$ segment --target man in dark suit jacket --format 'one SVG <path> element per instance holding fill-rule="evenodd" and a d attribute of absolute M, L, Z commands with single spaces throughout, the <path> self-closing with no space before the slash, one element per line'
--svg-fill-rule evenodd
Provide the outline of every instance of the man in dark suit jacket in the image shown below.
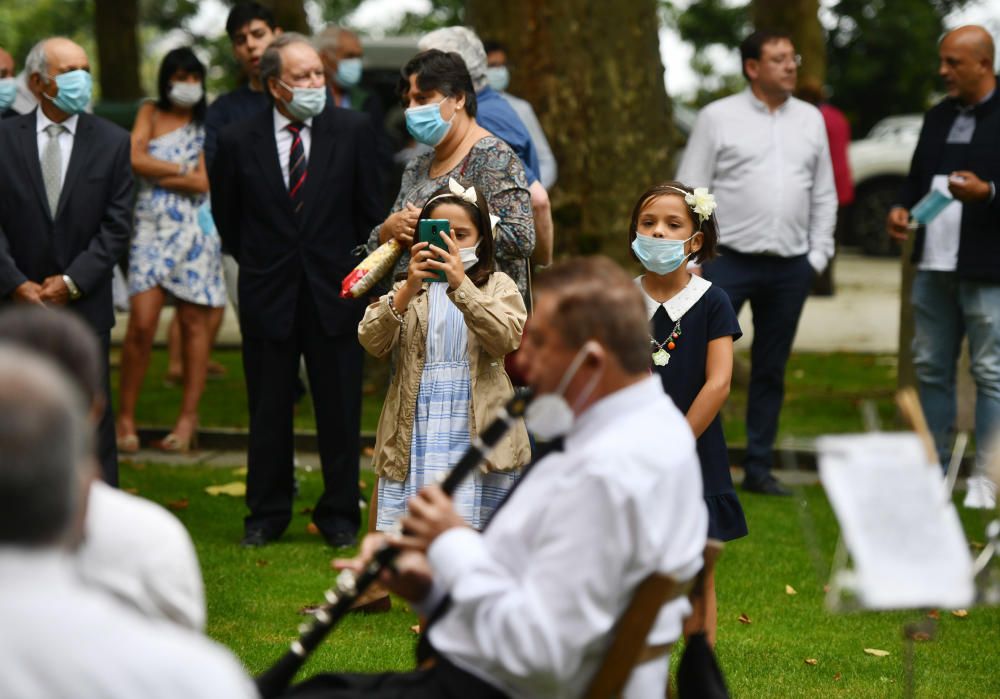
<path fill-rule="evenodd" d="M 356 337 L 363 304 L 338 298 L 340 282 L 356 263 L 351 250 L 364 241 L 379 217 L 374 131 L 367 115 L 327 106 L 322 61 L 305 37 L 287 32 L 273 42 L 260 61 L 261 79 L 274 108 L 223 129 L 210 173 L 213 214 L 224 243 L 240 265 L 239 307 L 250 414 L 250 430 L 244 546 L 259 546 L 279 537 L 290 522 L 293 493 L 293 394 L 300 356 L 305 357 L 315 410 L 325 489 L 314 510 L 312 519 L 331 546 L 353 545 L 360 521 L 358 479 L 362 353 Z"/>
<path fill-rule="evenodd" d="M 107 362 L 114 313 L 112 303 L 112 269 L 129 245 L 133 183 L 128 132 L 102 119 L 82 113 L 91 96 L 90 64 L 83 48 L 64 38 L 43 40 L 32 49 L 26 61 L 28 84 L 40 106 L 31 113 L 0 121 L 0 220 L 0 299 L 44 305 L 64 305 L 81 316 L 91 325 L 101 342 L 105 364 L 104 379 L 108 400 L 99 428 L 99 452 L 104 480 L 117 486 L 117 458 Z"/>

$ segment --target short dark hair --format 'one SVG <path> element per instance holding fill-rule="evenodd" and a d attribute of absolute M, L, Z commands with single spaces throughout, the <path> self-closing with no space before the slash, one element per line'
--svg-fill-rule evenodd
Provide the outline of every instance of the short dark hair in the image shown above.
<path fill-rule="evenodd" d="M 452 193 L 450 189 L 444 188 L 435 193 L 424 206 L 419 215 L 420 220 L 432 218 L 432 213 L 439 206 L 445 204 L 451 204 L 459 206 L 465 210 L 476 225 L 479 235 L 479 242 L 477 252 L 478 260 L 476 264 L 468 270 L 467 275 L 476 286 L 481 286 L 487 282 L 495 268 L 495 259 L 494 242 L 489 210 L 484 193 L 473 185 L 472 187 L 476 193 L 476 203 L 474 204 Z"/>
<path fill-rule="evenodd" d="M 636 237 L 639 217 L 645 205 L 653 199 L 668 195 L 684 197 L 677 189 L 693 195 L 694 188 L 674 180 L 651 186 L 640 196 L 632 211 L 629 233 L 629 251 L 634 259 L 638 259 L 630 248 Z M 692 260 L 699 264 L 713 259 L 717 255 L 718 237 L 717 217 L 714 213 L 702 223 L 692 208 L 685 203 L 685 208 L 694 226 L 695 233 L 703 233 L 702 247 L 692 255 Z"/>
<path fill-rule="evenodd" d="M 791 37 L 788 33 L 766 29 L 755 30 L 740 43 L 741 67 L 744 76 L 749 82 L 750 78 L 746 71 L 745 64 L 747 60 L 760 60 L 763 46 L 774 41 L 785 40 L 792 41 Z"/>
<path fill-rule="evenodd" d="M 465 111 L 469 117 L 475 117 L 477 110 L 476 96 L 471 77 L 464 61 L 458 53 L 441 51 L 437 49 L 429 49 L 418 54 L 408 61 L 401 71 L 401 76 L 397 86 L 397 92 L 405 108 L 407 95 L 410 85 L 409 79 L 413 75 L 417 75 L 417 84 L 421 91 L 438 91 L 447 97 L 465 96 Z"/>
<path fill-rule="evenodd" d="M 206 74 L 205 67 L 190 47 L 179 47 L 168 52 L 164 57 L 160 66 L 157 84 L 158 88 L 158 99 L 155 107 L 168 112 L 173 106 L 169 99 L 170 86 L 173 75 L 179 71 L 197 75 L 204 91 Z M 207 107 L 205 94 L 192 109 L 193 120 L 199 123 L 203 121 Z"/>
<path fill-rule="evenodd" d="M 508 54 L 507 46 L 502 42 L 495 40 L 484 40 L 483 43 L 484 49 L 487 54 L 497 51 L 501 51 Z"/>
<path fill-rule="evenodd" d="M 100 344 L 92 329 L 75 314 L 62 309 L 23 305 L 6 307 L 0 314 L 0 341 L 14 345 L 46 358 L 60 367 L 71 380 L 77 384 L 81 393 L 89 402 L 104 398 L 104 386 Z"/>
<path fill-rule="evenodd" d="M 226 32 L 232 41 L 235 37 L 235 33 L 254 20 L 260 20 L 266 23 L 273 32 L 277 27 L 273 13 L 267 8 L 256 2 L 238 2 L 230 11 L 226 23 Z"/>
<path fill-rule="evenodd" d="M 604 256 L 564 259 L 539 272 L 535 278 L 533 287 L 536 300 L 550 294 L 554 296 L 556 307 L 551 320 L 554 329 L 570 349 L 579 349 L 589 340 L 596 340 L 612 354 L 624 370 L 632 375 L 646 373 L 650 370 L 651 357 L 649 347 L 649 321 L 641 291 L 630 276 L 612 260 Z"/>

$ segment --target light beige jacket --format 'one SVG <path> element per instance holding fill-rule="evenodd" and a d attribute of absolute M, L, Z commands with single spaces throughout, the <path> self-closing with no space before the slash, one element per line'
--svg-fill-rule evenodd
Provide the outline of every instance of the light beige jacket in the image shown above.
<path fill-rule="evenodd" d="M 388 295 L 382 297 L 368 307 L 358 329 L 359 341 L 368 352 L 380 359 L 394 351 L 394 370 L 377 429 L 373 465 L 378 476 L 403 481 L 408 473 L 415 408 L 425 359 L 428 322 L 428 296 L 424 288 L 415 296 L 407 307 L 401 324 L 389 308 Z M 522 297 L 514 281 L 504 273 L 494 272 L 482 287 L 476 287 L 467 276 L 459 287 L 448 292 L 448 297 L 463 314 L 468 330 L 468 346 L 471 392 L 469 423 L 472 439 L 490 423 L 499 410 L 513 395 L 513 387 L 504 367 L 504 356 L 518 348 L 527 314 Z M 491 452 L 487 464 L 491 470 L 511 470 L 526 465 L 530 459 L 530 449 L 524 421 L 519 419 Z M 398 282 L 392 290 L 397 291 L 404 282 Z"/>

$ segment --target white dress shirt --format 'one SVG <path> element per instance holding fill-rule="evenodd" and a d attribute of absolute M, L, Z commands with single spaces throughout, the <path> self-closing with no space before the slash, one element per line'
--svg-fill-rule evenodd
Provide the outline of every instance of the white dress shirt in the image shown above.
<path fill-rule="evenodd" d="M 169 620 L 196 631 L 204 631 L 206 615 L 203 582 L 197 557 L 189 533 L 176 517 L 155 503 L 111 487 L 101 481 L 95 481 L 91 486 L 86 515 L 84 541 L 77 552 L 76 559 L 81 576 L 85 581 L 111 593 L 151 618 Z"/>
<path fill-rule="evenodd" d="M 707 187 L 715 195 L 721 244 L 743 253 L 771 254 L 786 257 L 808 254 L 809 262 L 818 273 L 824 270 L 834 252 L 834 232 L 838 204 L 825 125 L 819 110 L 805 102 L 791 97 L 773 112 L 747 88 L 742 92 L 713 102 L 700 111 L 687 145 L 677 176 L 678 180 L 691 187 Z"/>
<path fill-rule="evenodd" d="M 279 162 L 284 182 L 287 189 L 289 185 L 289 157 L 294 138 L 287 126 L 293 122 L 275 108 L 273 110 L 276 142 Z M 313 118 L 309 118 L 301 122 L 305 125 L 300 132 L 303 147 L 307 163 L 310 155 L 311 143 L 311 129 Z"/>
<path fill-rule="evenodd" d="M 60 186 L 65 185 L 65 179 L 71 155 L 76 131 L 80 115 L 72 115 L 60 124 L 65 128 L 58 137 L 61 156 L 61 165 Z M 44 113 L 40 107 L 36 111 L 36 127 L 39 162 L 50 137 L 45 130 L 49 125 L 57 123 L 50 120 Z"/>
<path fill-rule="evenodd" d="M 482 534 L 463 528 L 452 529 L 435 540 L 428 553 L 437 593 L 451 593 L 451 608 L 429 632 L 434 649 L 463 669 L 516 697 L 579 697 L 603 660 L 613 629 L 639 583 L 654 572 L 669 574 L 682 582 L 693 577 L 701 567 L 708 525 L 694 437 L 684 418 L 663 391 L 659 377 L 652 376 L 600 400 L 578 417 L 565 442 L 565 450 L 542 459 Z M 687 598 L 677 599 L 663 608 L 648 639 L 651 644 L 669 643 L 680 637 L 683 617 L 691 611 Z M 667 662 L 661 659 L 660 686 L 646 696 L 664 696 Z"/>
<path fill-rule="evenodd" d="M 255 687 L 237 659 L 226 649 L 198 634 L 169 623 L 147 619 L 106 594 L 90 588 L 78 579 L 69 556 L 52 549 L 38 550 L 0 546 L 0 684 L 0 696 L 37 699 L 72 697 L 109 699 L 242 698 L 258 697 Z"/>

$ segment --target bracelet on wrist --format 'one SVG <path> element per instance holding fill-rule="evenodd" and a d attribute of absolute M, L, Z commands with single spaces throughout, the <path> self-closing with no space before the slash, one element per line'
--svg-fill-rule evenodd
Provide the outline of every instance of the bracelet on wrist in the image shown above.
<path fill-rule="evenodd" d="M 388 308 L 390 312 L 397 321 L 401 324 L 403 323 L 403 317 L 396 308 L 394 304 L 394 293 L 390 292 L 387 296 L 387 302 Z"/>

